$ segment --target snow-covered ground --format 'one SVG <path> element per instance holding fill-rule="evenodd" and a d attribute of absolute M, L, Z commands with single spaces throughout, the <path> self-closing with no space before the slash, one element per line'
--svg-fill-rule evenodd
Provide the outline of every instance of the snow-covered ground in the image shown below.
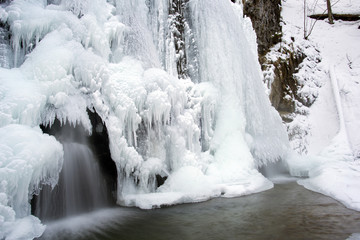
<path fill-rule="evenodd" d="M 316 71 L 309 71 L 309 67 L 302 65 L 297 77 L 302 78 L 311 78 L 316 80 L 319 87 L 315 90 L 317 97 L 313 105 L 307 110 L 307 115 L 299 117 L 306 120 L 300 123 L 302 130 L 307 131 L 306 140 L 307 156 L 305 153 L 302 158 L 296 157 L 290 158 L 288 162 L 292 173 L 296 175 L 309 175 L 308 179 L 298 181 L 307 188 L 330 196 L 342 202 L 345 206 L 360 211 L 360 163 L 359 159 L 360 141 L 360 54 L 360 21 L 349 22 L 338 20 L 332 25 L 326 20 L 322 21 L 317 21 L 307 18 L 306 28 L 308 34 L 313 24 L 313 29 L 307 41 L 303 39 L 304 33 L 304 14 L 303 9 L 304 0 L 287 0 L 282 2 L 283 31 L 285 40 L 294 37 L 297 43 L 304 49 L 305 54 L 312 54 L 307 50 L 316 47 L 322 60 L 315 66 L 310 66 L 311 70 L 316 67 Z M 348 13 L 360 15 L 360 1 L 341 0 L 333 2 L 332 13 Z M 307 1 L 307 14 L 323 13 L 326 8 L 326 1 Z"/>

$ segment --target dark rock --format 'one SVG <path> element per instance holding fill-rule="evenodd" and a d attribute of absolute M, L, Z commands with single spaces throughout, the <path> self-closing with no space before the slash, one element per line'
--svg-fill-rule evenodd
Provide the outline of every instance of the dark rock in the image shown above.
<path fill-rule="evenodd" d="M 280 49 L 282 57 L 275 60 L 268 59 L 266 55 L 269 51 L 271 47 L 280 42 L 282 37 L 282 29 L 280 24 L 281 20 L 281 0 L 247 0 L 244 4 L 244 15 L 250 17 L 252 24 L 257 36 L 259 61 L 264 72 L 273 72 L 272 78 L 272 85 L 268 86 L 271 90 L 269 97 L 272 104 L 282 117 L 285 122 L 292 121 L 286 117 L 295 111 L 295 100 L 305 105 L 310 105 L 297 95 L 298 91 L 301 87 L 294 76 L 294 74 L 298 72 L 298 68 L 306 56 L 298 49 L 296 50 L 292 47 Z M 295 38 L 291 36 L 291 41 L 294 42 Z"/>
<path fill-rule="evenodd" d="M 281 16 L 280 18 L 281 6 L 281 0 L 249 0 L 244 3 L 244 14 L 250 18 L 252 22 L 254 28 L 257 35 L 258 51 L 259 55 L 265 55 L 268 51 L 270 47 L 277 43 L 281 41 L 282 31 L 280 24 Z"/>
<path fill-rule="evenodd" d="M 303 53 L 299 52 L 294 53 L 289 51 L 285 60 L 280 58 L 273 62 L 268 63 L 274 66 L 274 79 L 271 86 L 271 92 L 269 96 L 271 102 L 275 109 L 279 112 L 281 116 L 284 116 L 295 111 L 295 99 L 302 103 L 306 105 L 301 98 L 297 96 L 297 92 L 300 86 L 294 76 L 295 73 L 298 72 L 298 67 L 305 57 L 306 57 Z M 290 98 L 285 97 L 290 95 Z"/>
<path fill-rule="evenodd" d="M 162 176 L 157 174 L 156 176 L 157 186 L 158 187 L 159 187 L 164 184 L 167 179 L 167 176 Z"/>
<path fill-rule="evenodd" d="M 178 74 L 180 78 L 185 78 L 188 76 L 187 63 L 186 53 L 185 38 L 185 30 L 186 26 L 185 14 L 186 4 L 188 0 L 173 0 L 171 5 L 169 3 L 169 25 L 170 31 L 173 36 L 175 49 L 176 54 L 178 57 L 176 61 L 177 69 Z"/>
<path fill-rule="evenodd" d="M 88 110 L 88 114 L 93 128 L 92 134 L 88 138 L 89 144 L 91 148 L 96 156 L 100 161 L 100 167 L 103 173 L 108 186 L 113 193 L 115 193 L 117 189 L 117 169 L 115 163 L 112 159 L 109 147 L 110 146 L 109 141 L 108 132 L 105 124 L 98 114 L 94 111 Z M 115 195 L 111 197 L 116 197 Z"/>

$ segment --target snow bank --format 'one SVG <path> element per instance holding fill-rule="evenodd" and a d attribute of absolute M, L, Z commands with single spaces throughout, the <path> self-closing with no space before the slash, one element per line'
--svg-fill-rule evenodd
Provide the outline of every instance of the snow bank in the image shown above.
<path fill-rule="evenodd" d="M 345 206 L 359 211 L 360 189 L 358 182 L 360 172 L 358 158 L 359 137 L 357 133 L 359 128 L 359 108 L 357 107 L 359 102 L 358 81 L 360 74 L 358 70 L 358 63 L 360 50 L 359 46 L 360 34 L 358 27 L 360 22 L 350 22 L 336 21 L 332 26 L 326 21 L 316 21 L 307 18 L 307 30 L 309 31 L 311 24 L 315 24 L 308 40 L 300 40 L 304 35 L 303 23 L 303 12 L 297 10 L 303 9 L 303 1 L 284 2 L 282 14 L 285 23 L 283 27 L 285 38 L 294 37 L 296 44 L 309 47 L 303 49 L 308 58 L 318 59 L 315 66 L 313 61 L 303 63 L 297 76 L 311 90 L 313 83 L 317 83 L 313 89 L 316 94 L 316 99 L 313 105 L 300 117 L 294 119 L 293 127 L 297 129 L 297 133 L 302 136 L 302 143 L 305 149 L 303 156 L 291 155 L 287 160 L 290 173 L 296 176 L 307 177 L 309 178 L 297 182 L 309 189 L 332 197 L 342 202 Z M 359 12 L 360 6 L 358 1 L 335 1 L 332 8 L 334 13 L 354 13 Z M 326 9 L 326 1 L 307 1 L 306 13 L 323 13 Z M 308 51 L 314 48 L 318 51 Z M 312 79 L 316 81 L 307 81 Z"/>
<path fill-rule="evenodd" d="M 332 6 L 332 10 L 334 14 L 350 14 L 359 15 L 360 13 L 360 4 L 358 1 L 350 0 L 343 0 L 339 1 L 331 2 Z M 327 13 L 327 5 L 326 1 L 310 1 L 308 5 L 312 12 L 316 14 L 322 14 Z"/>
<path fill-rule="evenodd" d="M 309 173 L 309 179 L 302 180 L 298 181 L 299 184 L 310 190 L 318 192 L 329 196 L 341 202 L 347 207 L 355 210 L 360 211 L 360 182 L 356 180 L 360 178 L 360 162 L 348 162 L 334 161 L 329 163 L 323 164 L 317 167 L 312 169 Z"/>

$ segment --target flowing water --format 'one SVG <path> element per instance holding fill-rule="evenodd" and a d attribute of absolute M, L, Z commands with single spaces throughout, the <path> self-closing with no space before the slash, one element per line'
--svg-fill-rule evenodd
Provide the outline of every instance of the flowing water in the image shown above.
<path fill-rule="evenodd" d="M 171 239 L 255 239 L 346 239 L 355 233 L 360 233 L 360 213 L 346 208 L 335 200 L 320 194 L 309 191 L 293 182 L 281 184 L 276 184 L 273 189 L 260 193 L 238 198 L 217 198 L 206 202 L 194 204 L 186 204 L 154 210 L 142 210 L 135 208 L 124 208 L 120 207 L 107 209 L 88 214 L 50 223 L 41 239 L 106 239 L 110 240 Z M 356 239 L 360 234 L 355 234 L 352 239 Z"/>
<path fill-rule="evenodd" d="M 12 66 L 11 61 L 12 63 L 12 50 L 10 46 L 10 33 L 4 28 L 0 26 L 0 67 L 5 68 L 11 68 Z"/>
<path fill-rule="evenodd" d="M 64 161 L 58 185 L 53 190 L 49 186 L 45 186 L 40 195 L 36 201 L 36 206 L 35 215 L 46 221 L 74 215 L 87 212 L 109 205 L 109 201 L 107 196 L 107 192 L 105 182 L 100 170 L 97 160 L 89 147 L 84 144 L 73 142 L 69 142 L 67 143 L 63 143 L 64 151 Z"/>

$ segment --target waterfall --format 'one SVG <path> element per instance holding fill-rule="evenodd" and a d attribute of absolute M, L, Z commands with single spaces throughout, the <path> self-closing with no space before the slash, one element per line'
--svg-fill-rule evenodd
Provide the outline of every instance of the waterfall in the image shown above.
<path fill-rule="evenodd" d="M 64 160 L 58 183 L 53 189 L 49 186 L 44 186 L 39 195 L 35 197 L 34 214 L 43 220 L 52 220 L 75 215 L 92 211 L 99 208 L 108 206 L 112 203 L 109 197 L 109 190 L 99 164 L 99 160 L 94 154 L 88 145 L 85 136 L 79 136 L 79 130 L 65 125 L 59 134 L 54 134 L 62 141 L 64 152 Z"/>
<path fill-rule="evenodd" d="M 12 50 L 9 45 L 10 45 L 9 42 L 9 31 L 8 31 L 4 28 L 0 26 L 0 67 L 7 68 L 11 68 L 12 66 Z"/>
<path fill-rule="evenodd" d="M 103 206 L 107 205 L 108 200 L 107 198 L 106 185 L 100 171 L 99 165 L 91 150 L 85 145 L 77 143 L 66 143 L 64 146 L 64 163 L 60 183 L 60 185 L 63 185 L 62 194 L 64 207 L 64 211 L 67 216 L 87 211 L 90 211 Z"/>
<path fill-rule="evenodd" d="M 56 176 L 58 166 L 50 157 L 46 159 L 53 171 L 29 172 L 30 196 L 52 175 L 51 184 L 59 183 L 51 192 L 44 187 L 38 198 L 38 211 L 56 211 L 45 216 L 65 216 L 101 205 L 98 196 L 102 195 L 101 176 L 95 178 L 96 173 L 88 173 L 91 179 L 86 179 L 85 169 L 93 169 L 87 164 L 96 163 L 80 133 L 75 130 L 64 132 L 63 125 L 84 126 L 84 131 L 92 134 L 106 130 L 108 155 L 116 176 L 116 201 L 121 205 L 149 208 L 180 203 L 199 201 L 219 196 L 238 196 L 268 189 L 274 185 L 257 171 L 259 167 L 286 157 L 288 149 L 288 142 L 286 132 L 276 111 L 272 108 L 263 88 L 261 70 L 257 58 L 255 34 L 249 20 L 244 18 L 240 1 L 233 3 L 229 0 L 153 0 L 33 1 L 15 0 L 0 9 L 0 20 L 10 27 L 11 40 L 8 44 L 13 49 L 14 67 L 9 69 L 0 68 L 0 128 L 9 124 L 32 126 L 53 126 L 56 121 L 60 123 L 53 135 L 64 145 L 65 157 L 59 182 Z M 22 205 L 28 205 L 27 197 L 19 198 L 18 193 L 10 188 L 0 187 L 9 201 L 0 202 L 5 206 L 11 206 L 13 199 L 20 200 Z M 6 160 L 11 163 L 14 155 L 22 149 L 15 142 L 10 144 Z M 16 187 L 22 178 L 13 178 L 5 182 Z M 94 124 L 89 113 L 98 113 L 99 120 Z M 23 159 L 31 158 L 31 153 L 19 156 Z M 14 172 L 21 174 L 22 169 L 19 164 Z M 43 130 L 42 135 L 50 133 Z M 73 171 L 74 175 L 66 176 Z"/>

